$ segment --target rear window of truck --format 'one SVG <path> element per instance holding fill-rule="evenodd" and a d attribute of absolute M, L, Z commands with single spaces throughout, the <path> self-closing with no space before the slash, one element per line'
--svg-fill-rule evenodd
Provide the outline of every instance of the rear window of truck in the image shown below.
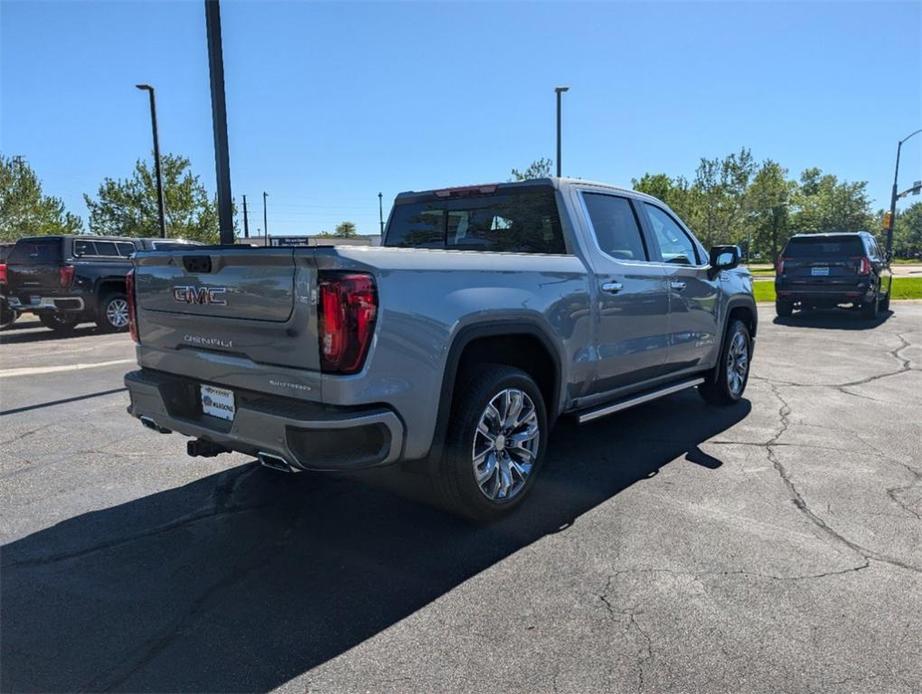
<path fill-rule="evenodd" d="M 474 197 L 436 199 L 396 204 L 382 245 L 393 247 L 431 248 L 455 250 L 549 254 L 567 254 L 561 227 L 554 192 L 549 188 L 545 190 L 501 193 Z"/>
<path fill-rule="evenodd" d="M 827 236 L 817 236 L 816 238 L 804 237 L 791 239 L 782 255 L 786 258 L 845 258 L 860 257 L 866 253 L 861 239 L 856 236 L 831 237 Z"/>
<path fill-rule="evenodd" d="M 30 265 L 57 264 L 61 262 L 62 255 L 61 246 L 63 241 L 59 238 L 51 238 L 47 239 L 21 240 L 17 242 L 8 259 L 8 265 Z"/>

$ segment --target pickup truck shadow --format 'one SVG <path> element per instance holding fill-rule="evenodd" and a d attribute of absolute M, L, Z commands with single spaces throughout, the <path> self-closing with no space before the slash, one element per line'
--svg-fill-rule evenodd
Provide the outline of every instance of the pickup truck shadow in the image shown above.
<path fill-rule="evenodd" d="M 378 634 L 489 567 L 548 534 L 565 530 L 585 513 L 625 489 L 655 475 L 665 465 L 699 464 L 718 475 L 721 461 L 701 452 L 698 445 L 744 419 L 751 409 L 747 401 L 726 409 L 705 407 L 694 393 L 686 392 L 582 427 L 563 420 L 552 438 L 545 469 L 527 504 L 511 516 L 491 526 L 474 526 L 394 492 L 394 482 L 363 475 L 364 481 L 313 475 L 286 475 L 248 464 L 124 504 L 74 517 L 4 546 L 2 594 L 3 653 L 0 686 L 3 691 L 247 691 L 272 689 Z"/>
<path fill-rule="evenodd" d="M 821 309 L 805 312 L 797 312 L 786 318 L 775 316 L 773 324 L 791 327 L 844 330 L 868 330 L 876 328 L 886 322 L 893 314 L 892 310 L 881 312 L 876 319 L 872 320 L 865 319 L 857 310 L 850 309 L 831 308 L 833 309 Z"/>

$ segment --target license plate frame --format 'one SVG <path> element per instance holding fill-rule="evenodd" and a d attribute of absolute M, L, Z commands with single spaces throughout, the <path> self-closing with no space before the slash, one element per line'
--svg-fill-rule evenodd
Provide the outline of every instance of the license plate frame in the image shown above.
<path fill-rule="evenodd" d="M 203 414 L 211 416 L 227 421 L 233 422 L 236 412 L 236 402 L 234 393 L 231 389 L 220 388 L 210 385 L 200 384 L 200 400 Z"/>
<path fill-rule="evenodd" d="M 821 266 L 819 267 L 811 267 L 811 276 L 816 277 L 829 277 L 829 266 Z"/>

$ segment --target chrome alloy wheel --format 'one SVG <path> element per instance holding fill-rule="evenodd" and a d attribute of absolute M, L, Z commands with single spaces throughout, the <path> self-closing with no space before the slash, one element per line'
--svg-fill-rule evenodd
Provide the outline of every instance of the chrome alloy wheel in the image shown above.
<path fill-rule="evenodd" d="M 735 397 L 740 395 L 744 386 L 749 366 L 749 347 L 746 335 L 742 332 L 734 332 L 728 351 L 726 368 L 727 380 L 730 391 Z"/>
<path fill-rule="evenodd" d="M 482 493 L 492 501 L 504 501 L 512 498 L 523 489 L 536 461 L 540 442 L 540 432 L 537 411 L 533 401 L 524 391 L 517 388 L 508 388 L 494 396 L 483 411 L 475 431 L 472 449 L 472 457 L 475 479 Z"/>
<path fill-rule="evenodd" d="M 128 326 L 129 321 L 128 310 L 128 305 L 126 300 L 121 298 L 116 298 L 109 302 L 106 308 L 106 317 L 110 325 L 115 328 L 120 329 Z"/>

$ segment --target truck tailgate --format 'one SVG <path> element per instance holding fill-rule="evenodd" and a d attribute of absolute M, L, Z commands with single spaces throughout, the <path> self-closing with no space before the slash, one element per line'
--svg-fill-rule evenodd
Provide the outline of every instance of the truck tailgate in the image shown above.
<path fill-rule="evenodd" d="M 144 252 L 135 256 L 135 290 L 141 346 L 160 349 L 220 352 L 259 363 L 313 370 L 319 369 L 316 304 L 313 300 L 317 272 L 312 255 L 294 256 L 291 248 L 239 248 L 205 248 L 193 251 Z"/>

